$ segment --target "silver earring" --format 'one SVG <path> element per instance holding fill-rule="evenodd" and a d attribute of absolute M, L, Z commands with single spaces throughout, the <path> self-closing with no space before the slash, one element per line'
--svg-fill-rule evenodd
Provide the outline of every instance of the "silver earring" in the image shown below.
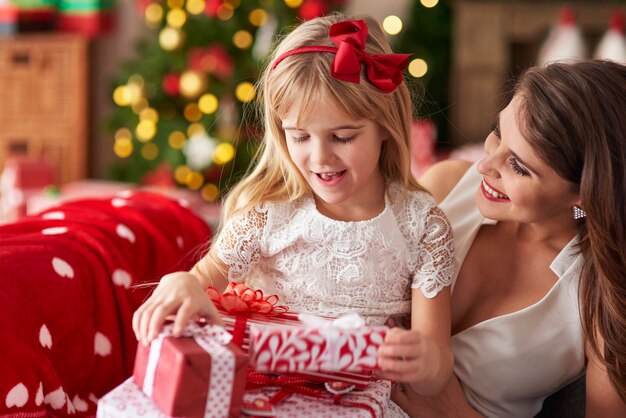
<path fill-rule="evenodd" d="M 585 217 L 586 216 L 586 212 L 581 208 L 578 206 L 574 205 L 573 208 L 573 218 L 577 220 Z"/>

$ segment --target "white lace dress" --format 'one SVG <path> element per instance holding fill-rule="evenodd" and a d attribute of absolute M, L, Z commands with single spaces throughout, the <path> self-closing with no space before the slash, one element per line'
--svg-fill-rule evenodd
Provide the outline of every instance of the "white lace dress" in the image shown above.
<path fill-rule="evenodd" d="M 352 312 L 360 313 L 372 325 L 384 324 L 388 317 L 410 313 L 411 288 L 418 288 L 426 297 L 434 297 L 441 289 L 450 284 L 455 270 L 453 236 L 447 218 L 435 204 L 431 196 L 423 192 L 411 192 L 407 199 L 399 200 L 400 187 L 393 184 L 388 187 L 385 210 L 371 220 L 350 222 L 333 220 L 319 213 L 312 197 L 305 197 L 293 202 L 276 204 L 263 204 L 250 211 L 227 222 L 216 243 L 218 257 L 229 266 L 228 277 L 230 281 L 243 282 L 268 294 L 278 294 L 281 303 L 296 311 L 336 316 Z"/>

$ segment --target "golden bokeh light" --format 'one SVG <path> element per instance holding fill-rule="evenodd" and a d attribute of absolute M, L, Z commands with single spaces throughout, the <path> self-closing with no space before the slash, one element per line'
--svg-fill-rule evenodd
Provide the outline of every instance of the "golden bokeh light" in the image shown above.
<path fill-rule="evenodd" d="M 196 122 L 201 119 L 202 115 L 202 113 L 196 103 L 190 103 L 185 106 L 183 113 L 185 118 L 185 119 L 189 121 L 190 122 Z"/>
<path fill-rule="evenodd" d="M 185 7 L 188 12 L 189 13 L 193 15 L 199 15 L 203 13 L 205 9 L 206 5 L 205 1 L 203 0 L 188 0 Z"/>
<path fill-rule="evenodd" d="M 175 8 L 170 10 L 167 14 L 166 18 L 168 25 L 174 28 L 181 28 L 185 23 L 187 19 L 187 15 L 185 11 L 179 8 Z"/>
<path fill-rule="evenodd" d="M 127 86 L 123 85 L 124 86 L 119 86 L 114 90 L 113 95 L 113 100 L 115 104 L 121 107 L 131 105 L 131 93 Z"/>
<path fill-rule="evenodd" d="M 140 112 L 139 115 L 140 120 L 147 120 L 153 122 L 155 125 L 159 120 L 159 115 L 157 111 L 153 108 L 149 107 L 147 107 Z"/>
<path fill-rule="evenodd" d="M 180 131 L 173 131 L 168 137 L 168 143 L 171 148 L 176 149 L 180 149 L 184 146 L 186 139 L 186 137 L 184 133 Z"/>
<path fill-rule="evenodd" d="M 138 140 L 144 142 L 150 141 L 156 135 L 157 129 L 156 124 L 149 120 L 141 120 L 137 125 L 135 132 Z"/>
<path fill-rule="evenodd" d="M 161 22 L 163 18 L 163 9 L 161 5 L 155 2 L 152 2 L 146 7 L 144 15 L 146 21 L 150 26 L 154 27 L 158 26 Z"/>
<path fill-rule="evenodd" d="M 188 166 L 184 165 L 180 165 L 175 169 L 174 173 L 174 177 L 177 183 L 181 184 L 185 184 L 188 176 L 191 172 L 191 170 Z"/>
<path fill-rule="evenodd" d="M 416 78 L 420 78 L 424 76 L 428 71 L 428 65 L 426 61 L 420 58 L 418 58 L 411 60 L 408 67 L 408 71 L 412 76 Z"/>
<path fill-rule="evenodd" d="M 203 199 L 209 202 L 213 202 L 216 201 L 220 194 L 219 189 L 216 185 L 212 183 L 207 183 L 201 190 L 201 195 Z"/>
<path fill-rule="evenodd" d="M 206 79 L 203 74 L 193 70 L 189 70 L 182 73 L 179 83 L 180 83 L 180 91 L 182 95 L 188 98 L 193 98 L 197 97 L 202 94 L 206 87 Z"/>
<path fill-rule="evenodd" d="M 225 21 L 229 20 L 232 17 L 234 13 L 232 6 L 226 3 L 221 5 L 217 8 L 216 15 L 220 20 Z"/>
<path fill-rule="evenodd" d="M 167 0 L 167 4 L 170 9 L 181 8 L 183 7 L 185 0 Z"/>
<path fill-rule="evenodd" d="M 294 9 L 300 7 L 303 2 L 303 0 L 284 0 L 285 4 L 289 7 Z"/>
<path fill-rule="evenodd" d="M 228 163 L 234 158 L 235 154 L 235 149 L 233 145 L 226 142 L 218 144 L 214 152 L 213 161 L 217 164 L 222 165 Z"/>
<path fill-rule="evenodd" d="M 424 7 L 429 8 L 435 7 L 438 4 L 439 0 L 420 0 L 420 2 Z"/>
<path fill-rule="evenodd" d="M 402 30 L 403 25 L 402 21 L 399 17 L 394 15 L 391 15 L 386 17 L 383 21 L 383 28 L 385 32 L 391 35 L 395 35 L 399 34 Z"/>
<path fill-rule="evenodd" d="M 198 106 L 201 112 L 207 114 L 211 114 L 216 112 L 219 106 L 219 101 L 217 97 L 213 94 L 208 93 L 201 96 L 198 102 Z"/>
<path fill-rule="evenodd" d="M 131 107 L 133 111 L 135 114 L 139 114 L 141 111 L 149 106 L 149 104 L 146 98 L 142 97 L 140 97 L 140 98 L 132 103 Z"/>
<path fill-rule="evenodd" d="M 154 143 L 150 142 L 143 145 L 141 149 L 141 154 L 143 158 L 150 161 L 154 160 L 158 157 L 159 153 L 159 149 L 158 148 Z"/>
<path fill-rule="evenodd" d="M 226 0 L 223 2 L 229 5 L 234 9 L 238 8 L 240 6 L 241 2 L 240 0 Z"/>
<path fill-rule="evenodd" d="M 249 20 L 251 24 L 258 27 L 264 24 L 267 20 L 268 16 L 267 12 L 263 9 L 258 8 L 253 10 L 252 10 L 249 15 Z"/>
<path fill-rule="evenodd" d="M 120 158 L 127 158 L 132 155 L 133 149 L 133 144 L 131 139 L 127 138 L 116 139 L 113 149 L 116 156 Z"/>
<path fill-rule="evenodd" d="M 249 82 L 241 82 L 236 86 L 235 93 L 236 98 L 241 102 L 246 103 L 252 101 L 256 96 L 256 90 L 253 84 Z"/>
<path fill-rule="evenodd" d="M 205 128 L 202 124 L 198 123 L 193 123 L 188 126 L 187 131 L 187 137 L 191 137 L 195 135 L 202 135 L 206 133 L 206 129 Z"/>
<path fill-rule="evenodd" d="M 162 49 L 168 51 L 172 51 L 178 49 L 182 44 L 183 36 L 182 32 L 178 29 L 171 27 L 167 26 L 160 31 L 159 38 L 159 43 Z"/>
<path fill-rule="evenodd" d="M 253 38 L 251 33 L 245 30 L 239 30 L 234 34 L 232 39 L 233 43 L 237 48 L 242 49 L 246 49 L 250 48 L 253 42 Z"/>
<path fill-rule="evenodd" d="M 114 136 L 115 140 L 120 140 L 124 139 L 128 140 L 132 139 L 132 135 L 131 131 L 127 128 L 120 128 L 115 132 Z"/>
<path fill-rule="evenodd" d="M 193 171 L 191 171 L 187 176 L 185 183 L 186 183 L 188 188 L 192 190 L 198 190 L 204 183 L 204 178 L 200 173 Z"/>

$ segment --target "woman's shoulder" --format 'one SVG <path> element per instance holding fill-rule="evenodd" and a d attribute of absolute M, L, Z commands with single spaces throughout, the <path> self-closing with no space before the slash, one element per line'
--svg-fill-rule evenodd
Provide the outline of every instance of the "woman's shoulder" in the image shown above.
<path fill-rule="evenodd" d="M 445 160 L 435 164 L 428 169 L 418 180 L 423 187 L 430 192 L 437 203 L 440 203 L 449 193 L 473 164 L 472 162 L 461 160 Z"/>

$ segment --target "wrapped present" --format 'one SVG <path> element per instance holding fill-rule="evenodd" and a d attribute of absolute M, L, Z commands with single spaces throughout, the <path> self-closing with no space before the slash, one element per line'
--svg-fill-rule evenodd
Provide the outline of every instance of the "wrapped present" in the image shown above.
<path fill-rule="evenodd" d="M 334 372 L 368 372 L 377 368 L 378 349 L 383 342 L 388 329 L 386 326 L 372 327 L 366 326 L 363 318 L 355 314 L 349 314 L 334 320 L 329 320 L 311 315 L 300 314 L 299 319 L 307 326 L 302 328 L 283 328 L 270 325 L 260 325 L 256 324 L 251 327 L 250 361 L 255 370 L 265 372 L 317 372 L 321 371 Z"/>
<path fill-rule="evenodd" d="M 243 416 L 277 416 L 283 418 L 301 418 L 306 410 L 307 416 L 318 417 L 372 418 L 381 417 L 390 397 L 391 385 L 388 381 L 379 380 L 374 382 L 363 391 L 353 390 L 343 395 L 339 399 L 329 391 L 324 392 L 312 391 L 307 394 L 299 393 L 297 388 L 293 391 L 283 386 L 269 386 L 265 385 L 247 390 L 244 395 L 242 410 Z M 154 402 L 136 385 L 132 377 L 98 400 L 97 418 L 167 418 L 166 414 L 158 408 Z"/>
<path fill-rule="evenodd" d="M 133 378 L 138 387 L 167 415 L 173 416 L 216 417 L 239 417 L 248 366 L 247 356 L 231 342 L 232 336 L 222 327 L 207 325 L 203 327 L 195 323 L 188 324 L 182 337 L 172 337 L 172 324 L 166 325 L 162 333 L 151 344 L 149 348 L 139 344 L 136 358 Z"/>
<path fill-rule="evenodd" d="M 233 334 L 233 342 L 240 347 L 247 353 L 249 348 L 250 340 L 250 330 L 252 326 L 271 325 L 281 329 L 300 329 L 307 325 L 300 321 L 298 313 L 291 311 L 285 306 L 278 305 L 279 298 L 275 295 L 265 296 L 261 290 L 254 290 L 241 283 L 230 283 L 225 291 L 221 294 L 215 289 L 209 286 L 207 293 L 220 313 L 226 329 Z M 338 372 L 316 371 L 311 370 L 291 373 L 295 375 L 320 382 L 341 382 L 355 385 L 359 389 L 365 389 L 374 378 L 371 372 L 356 372 L 346 371 Z M 325 317 L 328 321 L 334 318 Z"/>
<path fill-rule="evenodd" d="M 307 416 L 319 417 L 352 418 L 375 418 L 384 416 L 391 395 L 391 382 L 384 380 L 374 380 L 366 388 L 359 390 L 352 385 L 338 382 L 321 384 L 302 378 L 292 376 L 255 373 L 250 372 L 242 409 L 246 415 L 257 416 L 302 417 L 304 412 Z"/>

